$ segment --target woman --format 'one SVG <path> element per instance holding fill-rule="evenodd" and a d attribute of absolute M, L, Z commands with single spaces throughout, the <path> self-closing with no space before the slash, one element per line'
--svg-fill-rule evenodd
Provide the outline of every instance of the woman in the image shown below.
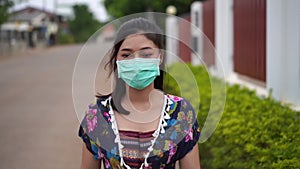
<path fill-rule="evenodd" d="M 195 113 L 190 103 L 185 99 L 162 92 L 163 78 L 163 62 L 164 53 L 163 50 L 163 38 L 161 30 L 156 25 L 145 19 L 141 18 L 137 18 L 127 21 L 122 25 L 117 33 L 108 66 L 111 73 L 115 73 L 116 81 L 115 88 L 111 95 L 103 96 L 98 96 L 95 103 L 91 104 L 80 127 L 79 136 L 83 139 L 84 143 L 82 149 L 82 164 L 81 169 L 95 169 L 100 167 L 102 161 L 105 168 L 123 168 L 127 169 L 134 168 L 161 168 L 171 169 L 175 168 L 175 163 L 179 160 L 180 168 L 187 169 L 200 169 L 198 146 L 197 142 L 200 135 Z"/>

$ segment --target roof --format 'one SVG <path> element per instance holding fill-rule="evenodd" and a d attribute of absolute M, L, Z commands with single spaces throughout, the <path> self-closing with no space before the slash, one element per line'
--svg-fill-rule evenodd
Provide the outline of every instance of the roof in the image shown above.
<path fill-rule="evenodd" d="M 9 21 L 25 21 L 29 22 L 35 19 L 42 17 L 49 17 L 47 18 L 53 17 L 57 17 L 57 15 L 53 13 L 40 9 L 33 7 L 24 7 L 26 8 L 12 12 L 9 18 Z"/>

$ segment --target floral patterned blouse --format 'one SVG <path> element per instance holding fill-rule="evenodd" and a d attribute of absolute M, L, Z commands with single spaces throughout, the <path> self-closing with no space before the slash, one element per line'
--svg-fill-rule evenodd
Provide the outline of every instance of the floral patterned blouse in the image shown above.
<path fill-rule="evenodd" d="M 200 130 L 197 121 L 197 117 L 190 103 L 185 99 L 173 95 L 165 94 L 165 101 L 164 110 L 169 117 L 162 121 L 163 131 L 158 134 L 156 140 L 151 139 L 154 137 L 153 132 L 145 132 L 145 133 L 130 131 L 119 131 L 119 136 L 115 136 L 112 123 L 114 116 L 107 112 L 111 112 L 110 100 L 111 96 L 107 96 L 98 98 L 89 107 L 79 129 L 79 135 L 85 143 L 87 148 L 93 155 L 95 160 L 104 160 L 104 169 L 126 168 L 122 165 L 119 150 L 120 150 L 116 141 L 119 138 L 124 146 L 121 153 L 123 154 L 125 163 L 131 167 L 129 168 L 140 168 L 145 158 L 143 160 L 143 155 L 136 155 L 139 154 L 145 154 L 149 145 L 153 142 L 153 147 L 151 152 L 147 158 L 148 168 L 144 165 L 142 168 L 174 169 L 176 161 L 179 160 L 192 150 L 197 143 L 200 136 Z"/>

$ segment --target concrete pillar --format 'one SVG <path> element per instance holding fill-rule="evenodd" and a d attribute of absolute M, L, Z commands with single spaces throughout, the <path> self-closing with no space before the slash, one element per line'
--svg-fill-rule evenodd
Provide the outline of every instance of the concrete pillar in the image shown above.
<path fill-rule="evenodd" d="M 277 99 L 280 100 L 300 105 L 300 36 L 300 0 L 288 0 L 284 1 L 280 0 L 267 0 L 267 83 L 267 88 L 272 91 L 273 96 Z"/>
<path fill-rule="evenodd" d="M 191 38 L 192 42 L 191 46 L 193 50 L 193 52 L 191 56 L 191 62 L 193 65 L 197 65 L 201 64 L 201 60 L 203 59 L 203 21 L 202 17 L 203 15 L 202 2 L 196 2 L 198 1 L 194 2 L 193 2 L 191 6 L 191 24 L 192 22 L 191 29 Z"/>
<path fill-rule="evenodd" d="M 178 48 L 179 44 L 178 41 L 179 37 L 178 30 L 179 29 L 177 17 L 175 16 L 176 12 L 176 8 L 172 6 L 169 6 L 167 9 L 167 13 L 169 13 L 169 14 L 166 19 L 166 59 L 166 64 L 170 64 L 177 61 L 178 59 L 175 57 L 179 57 L 178 54 L 179 53 Z"/>
<path fill-rule="evenodd" d="M 217 57 L 216 55 L 216 67 L 217 73 L 220 77 L 224 72 L 227 79 L 232 73 L 233 71 L 233 0 L 215 0 L 215 5 L 216 11 L 215 9 L 216 15 L 215 13 L 216 18 L 215 20 L 216 30 L 215 43 Z"/>

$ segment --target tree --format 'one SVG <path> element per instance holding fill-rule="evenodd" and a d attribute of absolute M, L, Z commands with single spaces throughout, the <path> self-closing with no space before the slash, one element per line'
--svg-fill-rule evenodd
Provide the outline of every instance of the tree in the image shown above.
<path fill-rule="evenodd" d="M 110 15 L 116 18 L 135 13 L 151 11 L 152 12 L 165 12 L 167 7 L 171 5 L 175 6 L 177 9 L 177 13 L 178 15 L 186 13 L 190 11 L 190 5 L 196 0 L 104 0 L 104 4 L 107 10 Z"/>
<path fill-rule="evenodd" d="M 1 25 L 5 22 L 6 22 L 9 16 L 8 9 L 13 6 L 14 2 L 13 4 L 13 1 L 9 0 L 0 0 L 0 24 Z"/>
<path fill-rule="evenodd" d="M 74 36 L 75 42 L 83 42 L 87 40 L 101 25 L 100 25 L 99 21 L 96 20 L 93 15 L 89 10 L 87 6 L 88 5 L 75 5 L 73 6 L 74 16 L 75 16 L 73 20 L 69 21 L 69 27 L 71 32 Z"/>

